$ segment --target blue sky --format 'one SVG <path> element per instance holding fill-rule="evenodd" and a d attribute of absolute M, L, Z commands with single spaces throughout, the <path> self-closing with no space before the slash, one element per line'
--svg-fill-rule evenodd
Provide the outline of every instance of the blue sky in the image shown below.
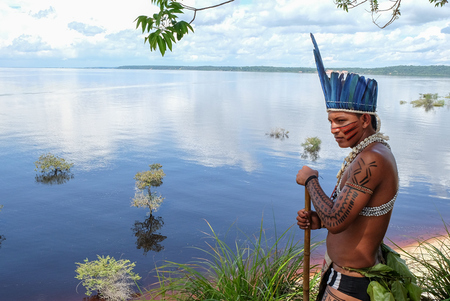
<path fill-rule="evenodd" d="M 410 0 L 402 2 L 402 17 L 387 28 L 381 30 L 373 24 L 366 6 L 361 6 L 347 13 L 336 8 L 333 0 L 239 0 L 216 9 L 199 12 L 193 24 L 195 33 L 191 33 L 174 45 L 174 49 L 163 57 L 157 52 L 151 52 L 140 31 L 135 29 L 134 19 L 140 15 L 150 15 L 157 11 L 149 0 L 115 1 L 93 0 L 64 1 L 60 0 L 2 0 L 0 4 L 0 67 L 114 67 L 123 65 L 264 66 L 314 67 L 311 42 L 308 33 L 314 33 L 322 53 L 326 67 L 379 67 L 401 65 L 450 65 L 450 5 L 438 9 L 427 0 Z M 184 0 L 183 3 L 196 7 L 203 7 L 222 2 L 213 0 Z M 192 16 L 186 14 L 185 19 L 189 21 Z"/>

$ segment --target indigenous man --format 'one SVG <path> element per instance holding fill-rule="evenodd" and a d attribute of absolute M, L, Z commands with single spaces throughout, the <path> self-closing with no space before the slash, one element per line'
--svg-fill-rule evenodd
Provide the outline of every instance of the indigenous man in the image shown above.
<path fill-rule="evenodd" d="M 325 194 L 318 180 L 318 171 L 305 166 L 298 172 L 296 180 L 299 185 L 304 185 L 309 192 L 316 211 L 307 211 L 303 209 L 298 212 L 297 223 L 301 229 L 317 229 L 326 228 L 328 232 L 326 242 L 327 250 L 322 277 L 321 292 L 317 300 L 333 301 L 342 300 L 370 300 L 367 290 L 370 280 L 352 269 L 358 269 L 370 267 L 380 262 L 380 246 L 388 227 L 393 207 L 398 191 L 398 173 L 396 163 L 389 146 L 386 142 L 388 138 L 379 133 L 379 120 L 376 114 L 377 81 L 354 74 L 348 74 L 344 79 L 344 74 L 333 72 L 329 78 L 325 71 L 317 44 L 312 34 L 315 59 L 325 98 L 331 130 L 340 148 L 353 148 L 337 175 L 338 181 L 331 198 Z"/>

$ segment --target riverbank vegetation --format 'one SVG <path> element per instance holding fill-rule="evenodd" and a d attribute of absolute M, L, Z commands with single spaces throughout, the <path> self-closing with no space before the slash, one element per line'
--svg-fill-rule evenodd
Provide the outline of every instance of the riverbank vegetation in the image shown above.
<path fill-rule="evenodd" d="M 99 297 L 109 301 L 118 301 L 131 299 L 134 294 L 133 288 L 137 280 L 141 279 L 141 277 L 132 271 L 136 263 L 132 263 L 128 260 L 116 260 L 115 258 L 108 256 L 106 257 L 97 255 L 98 259 L 91 261 L 85 258 L 84 263 L 76 263 L 77 267 L 76 272 L 77 274 L 75 278 L 79 280 L 86 290 L 86 295 L 90 296 L 95 291 L 98 293 Z"/>
<path fill-rule="evenodd" d="M 95 290 L 106 299 L 103 288 L 107 286 L 111 296 L 119 296 L 105 300 L 139 300 L 143 301 L 158 300 L 181 300 L 185 301 L 216 300 L 269 300 L 273 301 L 290 300 L 303 300 L 302 272 L 303 268 L 303 245 L 294 238 L 294 229 L 290 228 L 279 236 L 275 233 L 271 235 L 265 232 L 262 221 L 258 235 L 248 236 L 240 230 L 244 238 L 235 240 L 234 245 L 230 245 L 225 242 L 226 238 L 220 238 L 209 223 L 210 233 L 206 242 L 207 248 L 195 248 L 204 255 L 194 261 L 187 263 L 167 262 L 155 269 L 157 280 L 148 290 L 140 290 L 140 297 L 132 297 L 130 280 L 138 280 L 139 276 L 131 272 L 134 264 L 127 261 L 116 261 L 112 258 L 99 257 L 97 261 L 90 262 L 86 259 L 84 264 L 77 263 L 77 276 L 90 294 Z M 433 240 L 417 240 L 415 246 L 402 248 L 397 245 L 397 250 L 417 279 L 417 283 L 423 292 L 420 301 L 450 300 L 450 231 L 444 221 L 445 235 Z M 313 301 L 318 294 L 319 273 L 312 273 L 310 283 L 310 297 Z M 127 291 L 127 298 L 120 292 Z M 118 288 L 110 287 L 117 284 Z M 312 270 L 318 270 L 315 265 Z"/>
<path fill-rule="evenodd" d="M 192 66 L 173 66 L 151 65 L 132 65 L 130 66 L 120 66 L 116 69 L 132 69 L 165 70 L 186 70 L 209 71 L 223 71 L 246 72 L 272 72 L 295 73 L 317 73 L 317 68 L 297 67 L 284 67 L 262 66 Z M 413 66 L 402 65 L 398 66 L 393 66 L 374 68 L 354 68 L 340 67 L 332 68 L 335 70 L 346 71 L 350 73 L 355 73 L 367 75 L 378 75 L 401 76 L 415 76 L 426 77 L 430 76 L 435 77 L 450 77 L 450 66 L 441 65 L 425 66 Z"/>
<path fill-rule="evenodd" d="M 302 290 L 303 245 L 294 239 L 293 229 L 288 229 L 280 236 L 266 234 L 262 224 L 258 235 L 249 237 L 244 234 L 243 244 L 229 245 L 219 237 L 212 227 L 208 224 L 211 232 L 209 241 L 206 249 L 198 249 L 204 254 L 203 258 L 193 262 L 185 264 L 170 262 L 163 266 L 156 269 L 158 277 L 157 287 L 144 294 L 152 299 L 141 299 L 144 300 L 190 300 L 275 300 L 302 300 Z M 311 280 L 311 287 L 317 288 L 318 274 Z M 312 295 L 318 292 L 313 290 Z"/>
<path fill-rule="evenodd" d="M 450 300 L 450 231 L 444 221 L 445 235 L 429 240 L 417 240 L 418 244 L 416 247 L 404 248 L 399 248 L 404 254 L 409 266 L 418 279 L 418 283 L 424 292 L 422 300 Z"/>

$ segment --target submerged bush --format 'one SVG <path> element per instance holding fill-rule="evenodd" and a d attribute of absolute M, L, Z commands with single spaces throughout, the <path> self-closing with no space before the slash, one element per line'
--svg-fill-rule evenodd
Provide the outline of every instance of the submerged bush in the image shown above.
<path fill-rule="evenodd" d="M 86 288 L 86 295 L 90 296 L 93 291 L 97 291 L 101 298 L 103 298 L 109 301 L 118 301 L 129 300 L 134 294 L 132 287 L 138 279 L 142 279 L 139 275 L 132 272 L 135 265 L 128 260 L 120 260 L 116 261 L 113 257 L 108 256 L 106 257 L 97 255 L 98 259 L 99 260 L 91 261 L 85 258 L 84 263 L 76 263 L 78 266 L 76 270 L 77 276 L 74 278 L 81 280 L 81 284 Z"/>
<path fill-rule="evenodd" d="M 304 143 L 300 144 L 304 149 L 304 150 L 301 156 L 304 159 L 310 157 L 310 159 L 314 161 L 318 159 L 319 157 L 319 153 L 321 146 L 321 142 L 320 138 L 316 137 L 310 137 L 306 138 Z"/>
<path fill-rule="evenodd" d="M 151 191 L 151 187 L 158 187 L 162 185 L 162 181 L 165 175 L 164 171 L 162 169 L 162 165 L 158 164 L 149 165 L 150 170 L 136 173 L 134 178 L 136 181 L 135 186 L 136 192 L 131 205 L 135 207 L 144 207 L 150 209 L 150 215 L 157 211 L 164 199 L 161 195 Z"/>
<path fill-rule="evenodd" d="M 445 101 L 443 100 L 438 100 L 439 96 L 437 93 L 427 93 L 423 94 L 420 94 L 421 98 L 410 102 L 415 107 L 424 107 L 427 112 L 435 107 L 441 107 L 445 105 Z"/>
<path fill-rule="evenodd" d="M 289 132 L 282 128 L 274 128 L 276 129 L 272 129 L 271 132 L 265 134 L 268 135 L 272 138 L 280 139 L 289 138 L 288 133 L 289 135 Z"/>
<path fill-rule="evenodd" d="M 75 164 L 66 162 L 63 158 L 56 156 L 50 153 L 46 153 L 48 154 L 44 154 L 39 157 L 38 161 L 35 162 L 35 166 L 36 166 L 35 170 L 44 174 L 52 174 L 57 175 L 58 172 L 70 172 L 70 170 L 73 166 Z"/>
<path fill-rule="evenodd" d="M 303 247 L 294 238 L 294 234 L 288 234 L 288 230 L 279 237 L 268 238 L 262 226 L 258 236 L 250 238 L 246 236 L 245 243 L 241 244 L 236 243 L 232 248 L 220 239 L 209 223 L 211 232 L 210 237 L 214 243 L 207 243 L 208 249 L 198 249 L 205 254 L 205 258 L 194 262 L 185 264 L 170 262 L 161 267 L 157 268 L 158 282 L 158 288 L 149 291 L 150 296 L 164 298 L 169 295 L 172 300 L 259 300 L 302 300 L 302 287 Z M 317 287 L 318 276 L 311 282 L 311 288 Z"/>

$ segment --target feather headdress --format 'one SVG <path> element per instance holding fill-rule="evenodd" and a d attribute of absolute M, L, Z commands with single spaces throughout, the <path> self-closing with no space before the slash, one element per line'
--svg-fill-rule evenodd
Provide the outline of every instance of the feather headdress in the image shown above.
<path fill-rule="evenodd" d="M 344 73 L 332 72 L 329 78 L 326 73 L 318 46 L 312 33 L 311 34 L 311 38 L 314 45 L 314 49 L 313 51 L 319 76 L 326 102 L 327 111 L 348 111 L 358 113 L 363 113 L 376 114 L 377 96 L 377 82 L 373 79 L 365 79 L 365 77 L 352 73 L 345 75 Z"/>

